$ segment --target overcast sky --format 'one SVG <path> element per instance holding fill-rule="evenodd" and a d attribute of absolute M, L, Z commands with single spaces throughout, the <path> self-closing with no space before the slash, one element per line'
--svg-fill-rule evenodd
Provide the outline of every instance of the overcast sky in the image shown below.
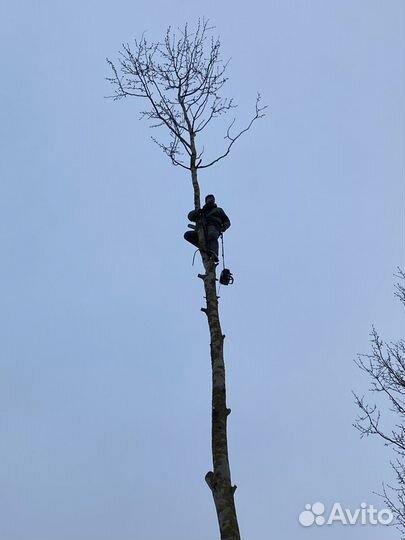
<path fill-rule="evenodd" d="M 368 352 L 372 323 L 387 341 L 403 336 L 403 312 L 393 294 L 396 267 L 404 261 L 404 158 L 405 4 L 399 0 L 276 0 L 243 2 L 136 2 L 127 0 L 8 2 L 0 8 L 2 52 L 0 198 L 1 239 L 0 292 L 0 540 L 205 540 L 219 538 L 214 506 L 203 476 L 210 468 L 210 366 L 207 322 L 200 309 L 204 302 L 199 260 L 192 266 L 193 249 L 182 238 L 193 203 L 191 181 L 185 170 L 173 167 L 151 140 L 147 124 L 138 120 L 141 105 L 135 100 L 114 101 L 103 98 L 112 92 L 104 78 L 110 74 L 104 58 L 117 59 L 121 44 L 141 35 L 159 41 L 168 26 L 194 25 L 200 15 L 210 19 L 221 39 L 224 59 L 231 57 L 225 93 L 237 101 L 237 125 L 243 126 L 252 113 L 257 90 L 269 106 L 268 113 L 235 147 L 228 158 L 200 175 L 202 193 L 213 192 L 233 223 L 225 238 L 227 264 L 235 275 L 235 284 L 220 291 L 228 390 L 230 458 L 242 538 L 253 540 L 388 540 L 400 537 L 396 530 L 375 526 L 300 527 L 297 517 L 307 503 L 323 502 L 328 509 L 335 501 L 355 511 L 362 501 L 383 509 L 383 502 L 373 493 L 392 480 L 389 451 L 378 439 L 362 439 L 352 426 L 356 413 L 351 391 L 367 392 L 368 382 L 352 362 L 357 353 Z M 212 137 L 215 153 L 223 135 L 219 124 Z"/>

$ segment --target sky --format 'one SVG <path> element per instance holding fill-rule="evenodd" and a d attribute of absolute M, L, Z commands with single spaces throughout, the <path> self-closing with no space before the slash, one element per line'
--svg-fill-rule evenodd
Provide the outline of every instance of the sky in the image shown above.
<path fill-rule="evenodd" d="M 298 517 L 308 503 L 322 502 L 328 510 L 336 501 L 353 511 L 363 502 L 385 508 L 375 492 L 392 479 L 389 450 L 376 438 L 361 439 L 352 425 L 357 415 L 351 392 L 367 393 L 369 380 L 353 364 L 357 353 L 367 353 L 373 323 L 387 342 L 403 336 L 403 313 L 394 293 L 396 267 L 404 262 L 404 155 L 405 7 L 403 1 L 351 0 L 256 0 L 246 3 L 136 1 L 3 2 L 0 11 L 2 49 L 0 199 L 1 240 L 0 297 L 0 540 L 203 540 L 219 538 L 213 501 L 203 477 L 210 468 L 210 366 L 207 322 L 200 310 L 204 302 L 199 259 L 192 265 L 193 249 L 182 238 L 194 199 L 188 172 L 173 166 L 151 140 L 147 123 L 139 120 L 140 103 L 129 99 L 115 102 L 109 98 L 107 57 L 116 61 L 121 45 L 145 34 L 151 41 L 161 40 L 168 26 L 194 25 L 199 17 L 209 18 L 221 40 L 223 59 L 231 58 L 225 95 L 235 97 L 238 127 L 250 119 L 259 90 L 268 113 L 239 141 L 227 159 L 200 174 L 202 193 L 213 192 L 233 223 L 225 237 L 226 261 L 236 282 L 220 291 L 220 308 L 225 340 L 229 418 L 230 459 L 242 539 L 258 540 L 367 540 L 400 538 L 395 528 L 367 525 L 300 526 Z M 213 130 L 214 154 L 222 141 L 222 124 Z M 380 405 L 390 424 L 387 403 Z"/>

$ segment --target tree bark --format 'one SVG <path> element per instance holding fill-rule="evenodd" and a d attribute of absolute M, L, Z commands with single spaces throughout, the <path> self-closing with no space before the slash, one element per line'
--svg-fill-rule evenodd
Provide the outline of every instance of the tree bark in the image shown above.
<path fill-rule="evenodd" d="M 213 470 L 206 474 L 205 479 L 212 492 L 218 520 L 221 540 L 240 540 L 240 536 L 234 500 L 234 493 L 237 487 L 232 485 L 228 453 L 227 432 L 227 418 L 231 411 L 226 404 L 226 391 L 225 368 L 223 351 L 224 337 L 221 329 L 218 306 L 218 298 L 216 288 L 216 265 L 213 259 L 207 256 L 204 229 L 201 223 L 197 222 L 197 229 L 201 254 L 205 270 L 205 275 L 198 275 L 203 279 L 206 299 L 206 307 L 201 309 L 207 316 L 210 335 L 210 351 L 212 371 L 212 446 Z M 192 154 L 190 160 L 191 173 L 194 195 L 195 209 L 200 210 L 200 190 L 197 176 L 195 136 L 191 130 L 190 139 Z"/>
<path fill-rule="evenodd" d="M 225 368 L 223 351 L 224 339 L 221 328 L 218 306 L 218 298 L 216 290 L 216 266 L 213 260 L 203 256 L 206 273 L 203 277 L 206 296 L 206 308 L 201 308 L 207 315 L 211 341 L 210 347 L 212 370 L 212 444 L 213 470 L 206 474 L 205 479 L 212 492 L 219 524 L 221 540 L 240 540 L 240 536 L 234 500 L 234 493 L 237 486 L 232 486 L 228 453 L 227 432 L 227 418 L 231 411 L 226 406 L 226 391 Z"/>

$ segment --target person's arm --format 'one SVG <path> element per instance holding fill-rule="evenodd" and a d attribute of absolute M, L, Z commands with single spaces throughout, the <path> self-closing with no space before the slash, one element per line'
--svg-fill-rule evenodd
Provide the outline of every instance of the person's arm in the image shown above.
<path fill-rule="evenodd" d="M 222 209 L 222 232 L 225 232 L 231 225 L 230 221 L 228 217 Z"/>

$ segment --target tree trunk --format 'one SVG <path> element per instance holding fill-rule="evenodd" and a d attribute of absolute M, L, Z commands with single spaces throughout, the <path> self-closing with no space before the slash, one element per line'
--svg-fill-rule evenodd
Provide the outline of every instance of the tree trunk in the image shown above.
<path fill-rule="evenodd" d="M 214 260 L 206 254 L 206 243 L 203 225 L 197 222 L 197 229 L 201 254 L 205 270 L 205 275 L 198 274 L 203 279 L 206 298 L 206 308 L 200 308 L 207 316 L 210 334 L 210 351 L 212 371 L 212 446 L 213 470 L 206 474 L 205 479 L 212 492 L 218 520 L 221 540 L 240 540 L 240 536 L 234 500 L 234 493 L 237 487 L 232 485 L 228 453 L 227 432 L 227 418 L 231 411 L 226 405 L 225 368 L 223 350 L 224 336 L 221 329 L 218 306 L 218 298 L 216 290 L 216 266 Z M 195 142 L 192 134 L 191 139 L 192 155 L 190 160 L 195 209 L 200 210 L 200 190 L 197 175 Z"/>
<path fill-rule="evenodd" d="M 240 540 L 240 536 L 234 500 L 234 493 L 237 486 L 232 486 L 228 454 L 227 433 L 227 418 L 231 411 L 226 406 L 225 368 L 223 350 L 224 336 L 221 329 L 218 307 L 218 299 L 216 289 L 216 266 L 213 260 L 207 258 L 203 256 L 206 275 L 200 276 L 204 282 L 206 297 L 206 307 L 201 310 L 207 314 L 211 341 L 210 346 L 212 370 L 212 442 L 213 470 L 206 474 L 205 479 L 212 492 L 218 518 L 221 540 Z"/>

